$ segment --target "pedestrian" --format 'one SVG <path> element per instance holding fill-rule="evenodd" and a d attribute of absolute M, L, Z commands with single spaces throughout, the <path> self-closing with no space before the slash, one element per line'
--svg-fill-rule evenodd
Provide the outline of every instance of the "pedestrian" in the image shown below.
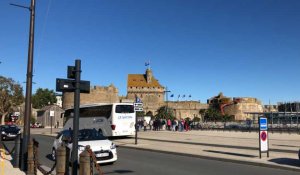
<path fill-rule="evenodd" d="M 175 120 L 176 119 L 172 120 L 172 131 L 175 131 L 176 124 Z"/>
<path fill-rule="evenodd" d="M 184 124 L 185 131 L 186 131 L 190 130 L 187 128 L 189 128 L 188 123 L 189 123 L 187 119 L 186 121 L 185 119 Z"/>
<path fill-rule="evenodd" d="M 152 119 L 149 121 L 150 131 L 152 131 L 153 127 L 152 129 L 153 125 L 153 120 Z"/>
<path fill-rule="evenodd" d="M 153 122 L 154 131 L 157 131 L 157 127 L 158 123 L 156 118 Z"/>
<path fill-rule="evenodd" d="M 156 120 L 158 121 L 158 130 L 159 132 L 162 128 L 162 119 L 160 119 Z"/>
<path fill-rule="evenodd" d="M 179 129 L 179 122 L 176 118 L 175 120 L 175 131 L 178 131 Z"/>
<path fill-rule="evenodd" d="M 147 125 L 148 125 L 146 120 L 144 120 L 143 125 L 144 127 L 144 131 L 147 131 Z"/>
<path fill-rule="evenodd" d="M 167 129 L 170 130 L 171 130 L 171 120 L 169 118 L 167 121 Z"/>

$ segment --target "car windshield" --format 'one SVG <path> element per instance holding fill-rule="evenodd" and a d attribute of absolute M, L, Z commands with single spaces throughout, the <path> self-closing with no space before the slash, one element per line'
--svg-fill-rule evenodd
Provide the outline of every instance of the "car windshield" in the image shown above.
<path fill-rule="evenodd" d="M 83 130 L 79 130 L 78 139 L 79 141 L 83 141 L 98 140 L 104 140 L 108 139 L 95 129 L 81 129 Z"/>
<path fill-rule="evenodd" d="M 20 131 L 19 130 L 19 128 L 15 126 L 10 126 L 4 125 L 6 126 L 2 126 L 2 130 L 8 132 Z"/>

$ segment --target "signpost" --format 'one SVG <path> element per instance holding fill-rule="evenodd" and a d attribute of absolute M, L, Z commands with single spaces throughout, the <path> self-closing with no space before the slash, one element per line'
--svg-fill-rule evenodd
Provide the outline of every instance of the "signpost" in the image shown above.
<path fill-rule="evenodd" d="M 268 123 L 267 118 L 263 117 L 259 117 L 259 156 L 261 159 L 261 153 L 267 152 L 265 153 L 267 153 L 267 157 L 269 157 L 269 150 L 268 133 Z"/>
<path fill-rule="evenodd" d="M 136 103 L 134 103 L 134 107 L 135 113 L 138 111 L 143 111 L 143 104 L 139 98 L 137 96 L 136 98 Z M 137 116 L 136 114 L 135 127 L 135 131 L 136 129 L 135 134 L 135 145 L 137 145 L 137 139 L 138 125 Z"/>
<path fill-rule="evenodd" d="M 77 175 L 78 165 L 78 141 L 79 121 L 80 97 L 80 93 L 89 93 L 90 91 L 90 82 L 88 81 L 82 81 L 80 80 L 81 68 L 81 60 L 75 60 L 75 66 L 68 66 L 67 77 L 70 79 L 56 79 L 56 91 L 65 92 L 74 92 L 74 110 L 73 131 L 73 140 L 72 147 L 73 147 L 71 155 L 72 171 L 72 175 Z"/>
<path fill-rule="evenodd" d="M 143 103 L 134 103 L 134 110 L 137 111 L 143 111 Z"/>
<path fill-rule="evenodd" d="M 52 133 L 53 121 L 54 115 L 54 111 L 51 110 L 50 113 L 49 117 L 50 115 L 50 122 L 51 124 L 50 123 L 51 127 L 51 135 Z"/>

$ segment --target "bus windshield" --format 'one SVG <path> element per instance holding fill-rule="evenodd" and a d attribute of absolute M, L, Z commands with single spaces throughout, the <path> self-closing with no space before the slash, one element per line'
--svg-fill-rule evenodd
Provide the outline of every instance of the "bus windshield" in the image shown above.
<path fill-rule="evenodd" d="M 118 113 L 134 113 L 134 106 L 132 105 L 116 105 L 116 107 L 115 112 Z"/>

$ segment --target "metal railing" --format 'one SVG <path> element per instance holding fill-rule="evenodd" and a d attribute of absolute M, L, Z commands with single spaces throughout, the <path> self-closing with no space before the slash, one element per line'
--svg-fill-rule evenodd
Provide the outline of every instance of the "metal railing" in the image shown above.
<path fill-rule="evenodd" d="M 50 174 L 55 170 L 57 175 L 68 175 L 69 173 L 69 165 L 70 149 L 64 144 L 59 147 L 58 148 L 56 152 L 56 157 L 55 162 L 50 171 L 46 171 L 42 166 L 39 161 L 39 156 L 38 152 L 39 144 L 35 139 L 31 139 L 28 144 L 28 158 L 27 165 L 28 169 L 27 174 L 32 175 L 36 175 L 37 173 L 37 168 L 41 173 L 45 175 L 49 175 Z M 103 175 L 103 173 L 100 166 L 97 162 L 97 161 L 96 157 L 94 153 L 90 148 L 90 146 L 86 146 L 84 151 L 80 154 L 80 162 L 79 175 L 86 175 L 88 174 L 93 175 L 94 173 L 94 169 L 96 169 L 98 175 Z"/>

